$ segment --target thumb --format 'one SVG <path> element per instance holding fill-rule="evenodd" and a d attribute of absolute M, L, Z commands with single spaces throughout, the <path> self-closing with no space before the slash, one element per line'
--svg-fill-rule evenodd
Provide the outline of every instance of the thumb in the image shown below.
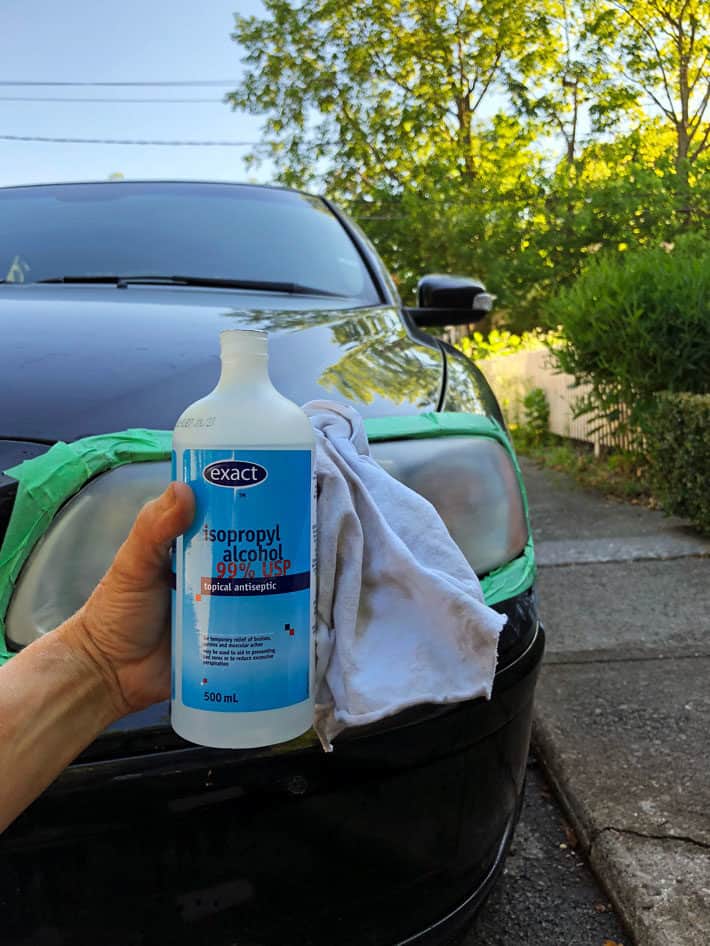
<path fill-rule="evenodd" d="M 149 587 L 164 575 L 167 552 L 172 541 L 189 527 L 194 515 L 194 497 L 191 489 L 184 483 L 172 482 L 161 496 L 149 502 L 141 509 L 127 538 L 118 551 L 106 577 L 137 590 Z"/>

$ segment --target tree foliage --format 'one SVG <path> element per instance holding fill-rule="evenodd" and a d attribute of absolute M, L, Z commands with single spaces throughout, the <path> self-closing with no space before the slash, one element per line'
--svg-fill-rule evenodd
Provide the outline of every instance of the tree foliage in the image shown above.
<path fill-rule="evenodd" d="M 552 349 L 560 369 L 574 376 L 579 383 L 589 383 L 591 391 L 586 405 L 614 420 L 620 404 L 630 409 L 630 427 L 640 428 L 652 409 L 655 394 L 660 391 L 710 393 L 710 376 L 707 367 L 710 356 L 710 241 L 698 234 L 684 233 L 674 243 L 618 255 L 602 254 L 591 261 L 580 277 L 548 304 L 550 323 L 562 326 L 565 343 Z"/>
<path fill-rule="evenodd" d="M 594 20 L 594 31 L 599 37 L 607 61 L 615 62 L 616 88 L 636 103 L 650 106 L 673 132 L 677 210 L 687 228 L 699 211 L 694 205 L 691 183 L 693 165 L 710 149 L 710 6 L 706 0 L 601 0 L 599 12 Z"/>
<path fill-rule="evenodd" d="M 264 0 L 263 16 L 236 16 L 234 36 L 244 55 L 245 79 L 228 98 L 234 107 L 264 116 L 264 143 L 250 159 L 270 158 L 282 183 L 327 190 L 361 223 L 396 277 L 406 301 L 423 272 L 448 271 L 480 276 L 498 296 L 498 321 L 518 330 L 539 324 L 544 302 L 575 279 L 591 256 L 602 250 L 619 253 L 671 240 L 682 229 L 706 229 L 710 213 L 709 50 L 710 4 L 697 0 L 431 0 Z"/>
<path fill-rule="evenodd" d="M 710 466 L 710 395 L 678 394 L 674 392 L 664 392 L 657 396 L 647 429 L 646 450 L 654 492 L 667 512 L 688 518 L 706 534 L 710 536 L 710 494 L 707 488 L 707 472 Z"/>
<path fill-rule="evenodd" d="M 647 99 L 675 132 L 676 165 L 697 160 L 710 146 L 710 69 L 710 12 L 706 0 L 601 0 L 593 28 L 604 50 L 605 60 L 614 63 L 618 89 L 638 101 Z"/>
<path fill-rule="evenodd" d="M 265 17 L 236 17 L 235 39 L 245 49 L 248 72 L 242 87 L 228 97 L 234 107 L 265 113 L 265 132 L 272 142 L 266 149 L 277 165 L 283 181 L 307 184 L 321 177 L 342 196 L 368 195 L 381 188 L 394 192 L 450 176 L 452 181 L 471 180 L 480 174 L 482 142 L 475 124 L 507 68 L 515 68 L 523 77 L 534 68 L 542 15 L 523 0 L 316 0 L 311 2 L 264 0 Z"/>

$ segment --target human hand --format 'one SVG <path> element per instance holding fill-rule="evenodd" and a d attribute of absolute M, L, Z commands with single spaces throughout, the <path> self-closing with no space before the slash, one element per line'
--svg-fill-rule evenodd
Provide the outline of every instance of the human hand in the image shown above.
<path fill-rule="evenodd" d="M 181 483 L 171 483 L 162 495 L 144 506 L 109 569 L 82 609 L 60 629 L 64 637 L 75 651 L 90 660 L 99 671 L 110 694 L 117 718 L 167 698 L 170 692 L 169 577 L 169 548 L 172 541 L 189 527 L 194 514 L 194 497 L 189 487 Z"/>

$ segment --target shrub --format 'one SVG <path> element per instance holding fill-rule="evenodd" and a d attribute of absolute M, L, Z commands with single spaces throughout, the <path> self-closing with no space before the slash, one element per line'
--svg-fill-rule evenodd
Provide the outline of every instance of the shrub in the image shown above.
<path fill-rule="evenodd" d="M 710 248 L 710 242 L 698 233 L 679 237 L 674 244 L 593 258 L 576 282 L 548 304 L 545 318 L 562 329 L 566 341 L 552 353 L 560 369 L 574 376 L 577 383 L 588 383 L 592 390 L 582 409 L 595 411 L 613 422 L 620 402 L 630 408 L 629 427 L 642 427 L 656 392 L 664 390 L 703 393 L 710 391 Z"/>
<path fill-rule="evenodd" d="M 531 433 L 534 440 L 540 443 L 544 442 L 549 431 L 550 409 L 547 396 L 543 388 L 535 387 L 523 398 L 523 404 L 525 419 L 525 424 Z"/>
<path fill-rule="evenodd" d="M 710 468 L 710 395 L 681 394 L 664 392 L 655 398 L 654 407 L 648 418 L 646 445 L 654 493 L 667 512 L 686 517 L 705 532 L 710 533 L 710 491 L 708 487 L 708 472 Z"/>

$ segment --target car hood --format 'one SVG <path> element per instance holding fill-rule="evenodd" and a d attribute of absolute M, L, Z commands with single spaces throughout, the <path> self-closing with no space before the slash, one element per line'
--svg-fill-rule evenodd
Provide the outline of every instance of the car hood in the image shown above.
<path fill-rule="evenodd" d="M 217 382 L 220 368 L 218 334 L 222 329 L 251 328 L 270 331 L 270 374 L 279 391 L 298 403 L 322 397 L 353 403 L 365 417 L 436 410 L 441 401 L 444 377 L 444 357 L 437 343 L 411 335 L 395 307 L 350 308 L 346 300 L 189 288 L 44 285 L 0 286 L 0 437 L 44 441 L 71 440 L 88 435 L 134 427 L 171 429 L 185 406 L 209 392 Z"/>

